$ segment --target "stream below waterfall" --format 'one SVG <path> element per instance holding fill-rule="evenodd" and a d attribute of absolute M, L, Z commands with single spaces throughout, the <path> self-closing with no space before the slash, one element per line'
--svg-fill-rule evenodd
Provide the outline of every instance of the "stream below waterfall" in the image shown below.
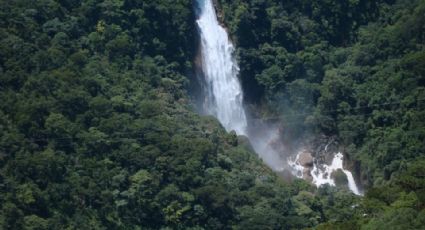
<path fill-rule="evenodd" d="M 331 164 L 318 164 L 317 160 L 312 159 L 312 164 L 310 165 L 303 164 L 300 158 L 301 154 L 306 152 L 300 151 L 294 159 L 288 158 L 288 165 L 290 166 L 293 173 L 296 177 L 309 180 L 307 179 L 311 176 L 311 182 L 318 187 L 325 184 L 328 184 L 332 186 L 336 186 L 335 180 L 333 177 L 333 173 L 337 173 L 339 169 L 346 176 L 348 188 L 355 194 L 358 195 L 362 195 L 358 187 L 355 182 L 354 178 L 352 174 L 349 170 L 344 169 L 343 164 L 343 154 L 339 152 L 335 154 L 332 160 Z"/>

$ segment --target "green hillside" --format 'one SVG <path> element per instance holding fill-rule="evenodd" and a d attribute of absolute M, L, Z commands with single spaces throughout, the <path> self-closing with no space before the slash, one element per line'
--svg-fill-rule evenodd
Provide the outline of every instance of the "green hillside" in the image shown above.
<path fill-rule="evenodd" d="M 344 188 L 325 186 L 318 189 L 303 180 L 285 181 L 271 170 L 259 159 L 246 139 L 227 132 L 215 118 L 197 114 L 192 91 L 196 84 L 194 63 L 199 41 L 193 2 L 189 0 L 12 0 L 0 0 L 0 229 L 309 229 L 421 229 L 425 223 L 425 0 L 375 1 L 356 0 L 332 1 L 218 0 L 217 8 L 235 43 L 246 101 L 251 108 L 260 108 L 263 118 L 278 117 L 289 133 L 287 139 L 291 141 L 322 135 L 335 136 L 346 149 L 351 160 L 360 166 L 356 173 L 368 191 L 364 197 L 356 197 Z"/>

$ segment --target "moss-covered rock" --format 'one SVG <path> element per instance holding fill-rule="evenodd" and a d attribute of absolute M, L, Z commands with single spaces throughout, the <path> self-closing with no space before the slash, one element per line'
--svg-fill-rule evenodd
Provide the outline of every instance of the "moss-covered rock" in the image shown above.
<path fill-rule="evenodd" d="M 336 171 L 332 172 L 331 177 L 332 178 L 333 178 L 337 187 L 341 187 L 348 188 L 348 179 L 345 173 L 340 169 L 339 169 Z"/>

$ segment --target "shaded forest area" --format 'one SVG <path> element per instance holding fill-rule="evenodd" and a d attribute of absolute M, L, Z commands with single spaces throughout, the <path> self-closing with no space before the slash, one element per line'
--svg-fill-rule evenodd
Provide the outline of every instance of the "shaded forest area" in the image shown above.
<path fill-rule="evenodd" d="M 391 220 L 400 218 L 399 213 L 406 212 L 404 217 L 416 218 L 416 211 L 423 210 L 425 197 L 425 83 L 425 2 L 420 0 L 380 1 L 277 1 L 267 0 L 233 1 L 220 0 L 218 5 L 222 12 L 221 18 L 228 26 L 238 49 L 238 56 L 241 68 L 241 77 L 248 101 L 254 108 L 261 104 L 262 111 L 255 111 L 263 118 L 280 117 L 291 141 L 322 135 L 336 137 L 351 160 L 361 165 L 356 172 L 368 190 L 365 200 L 373 209 L 373 215 L 385 219 L 375 228 L 397 228 Z M 395 209 L 389 208 L 399 203 L 395 200 L 411 195 L 411 209 Z M 402 218 L 398 222 L 410 222 Z"/>
<path fill-rule="evenodd" d="M 362 171 L 371 188 L 364 198 L 356 197 L 343 188 L 324 187 L 317 189 L 298 179 L 289 184 L 283 182 L 261 162 L 245 140 L 225 131 L 215 119 L 196 115 L 188 94 L 197 39 L 192 1 L 186 0 L 38 0 L 0 1 L 0 229 L 299 229 L 317 226 L 328 228 L 376 229 L 388 226 L 399 228 L 419 228 L 425 225 L 424 196 L 424 79 L 424 1 L 377 2 L 372 4 L 367 1 L 271 1 L 267 0 L 237 1 L 221 1 L 223 17 L 235 39 L 245 88 L 255 89 L 248 101 L 265 104 L 276 109 L 268 113 L 282 114 L 284 122 L 295 123 L 313 132 L 336 135 L 350 148 L 349 155 L 362 163 Z M 290 116 L 299 113 L 313 114 L 306 116 Z"/>

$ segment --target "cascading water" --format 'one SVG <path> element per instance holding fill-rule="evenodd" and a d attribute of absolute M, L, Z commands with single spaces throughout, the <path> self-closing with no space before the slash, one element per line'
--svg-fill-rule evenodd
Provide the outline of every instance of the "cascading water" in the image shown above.
<path fill-rule="evenodd" d="M 313 178 L 313 183 L 317 185 L 318 186 L 325 184 L 329 184 L 333 186 L 335 186 L 335 182 L 334 181 L 331 177 L 332 173 L 338 170 L 342 170 L 342 172 L 346 175 L 348 182 L 349 189 L 355 194 L 357 195 L 361 195 L 361 194 L 356 184 L 353 176 L 351 172 L 343 168 L 343 154 L 341 153 L 336 153 L 332 161 L 331 165 L 323 165 L 323 170 L 319 169 L 315 163 L 313 170 L 312 169 L 311 174 Z"/>
<path fill-rule="evenodd" d="M 312 183 L 318 187 L 322 185 L 327 184 L 334 186 L 336 185 L 334 180 L 332 177 L 332 173 L 336 172 L 337 170 L 341 170 L 345 175 L 347 177 L 348 187 L 354 194 L 358 195 L 362 195 L 362 194 L 356 184 L 353 176 L 351 172 L 343 168 L 343 154 L 339 153 L 335 154 L 333 159 L 330 165 L 322 164 L 318 165 L 316 161 L 312 166 L 312 168 L 304 167 L 300 162 L 300 155 L 303 152 L 299 152 L 296 157 L 295 160 L 289 159 L 288 162 L 289 165 L 292 169 L 294 175 L 300 178 L 304 179 L 310 175 L 311 177 Z M 307 171 L 309 175 L 305 175 Z"/>
<path fill-rule="evenodd" d="M 221 27 L 217 19 L 214 7 L 211 0 L 198 0 L 198 18 L 197 23 L 200 34 L 202 54 L 202 68 L 205 79 L 206 87 L 206 98 L 205 109 L 207 113 L 216 116 L 221 123 L 225 127 L 227 131 L 235 130 L 238 135 L 247 135 L 247 120 L 242 101 L 243 97 L 242 89 L 238 79 L 239 68 L 233 54 L 234 48 L 228 37 L 227 33 L 223 27 Z"/>
<path fill-rule="evenodd" d="M 219 23 L 217 19 L 214 7 L 211 0 L 197 0 L 197 10 L 198 18 L 197 23 L 201 41 L 201 63 L 205 86 L 206 100 L 204 104 L 204 108 L 208 114 L 214 115 L 228 131 L 235 130 L 238 135 L 244 135 L 249 137 L 252 145 L 256 151 L 265 162 L 276 171 L 282 171 L 285 164 L 280 155 L 275 149 L 275 142 L 278 136 L 278 132 L 276 128 L 262 127 L 258 127 L 255 134 L 249 135 L 246 115 L 243 106 L 243 92 L 238 78 L 239 68 L 233 54 L 235 49 L 231 42 L 225 29 Z"/>

